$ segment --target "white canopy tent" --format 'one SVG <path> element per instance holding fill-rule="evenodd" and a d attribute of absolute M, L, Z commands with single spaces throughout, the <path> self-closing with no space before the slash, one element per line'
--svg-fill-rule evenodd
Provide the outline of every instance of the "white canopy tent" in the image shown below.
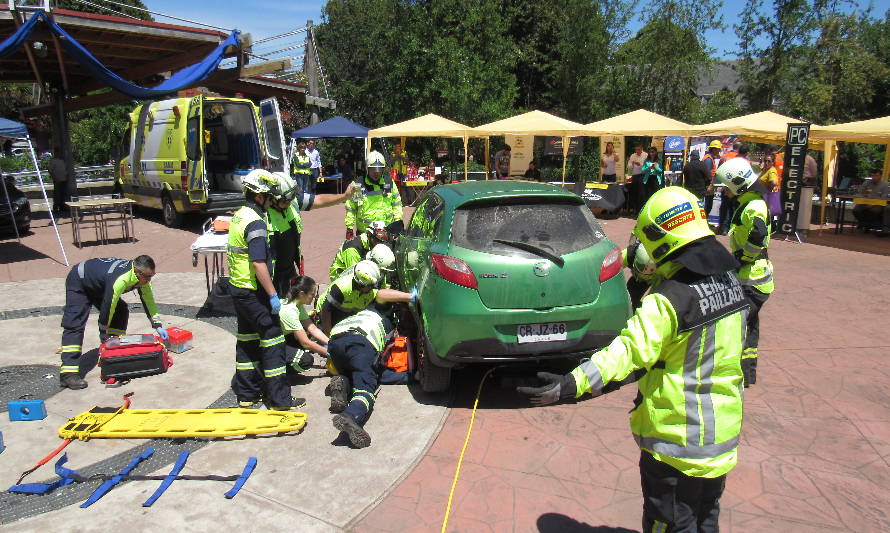
<path fill-rule="evenodd" d="M 49 202 L 34 148 L 25 125 L 8 119 L 0 118 L 0 138 L 6 138 L 16 140 L 22 140 L 27 142 L 34 167 L 48 211 L 63 257 L 66 266 L 70 266 L 67 257 L 51 207 Z M 21 240 L 15 220 L 14 213 L 6 186 L 5 180 L 0 180 L 2 183 L 5 200 L 10 211 L 11 222 L 16 234 L 18 240 L 21 242 Z"/>

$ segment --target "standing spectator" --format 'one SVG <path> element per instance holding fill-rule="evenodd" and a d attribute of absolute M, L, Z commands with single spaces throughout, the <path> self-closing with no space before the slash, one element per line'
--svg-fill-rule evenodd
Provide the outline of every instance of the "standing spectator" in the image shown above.
<path fill-rule="evenodd" d="M 643 152 L 642 144 L 636 144 L 634 148 L 634 153 L 629 157 L 627 167 L 631 174 L 631 178 L 629 195 L 629 206 L 635 213 L 638 212 L 644 203 L 645 191 L 643 183 L 642 168 L 647 156 Z"/>
<path fill-rule="evenodd" d="M 494 165 L 497 179 L 508 179 L 510 175 L 511 151 L 511 147 L 508 145 L 504 145 L 503 149 L 497 152 L 494 157 Z"/>
<path fill-rule="evenodd" d="M 713 205 L 714 195 L 714 188 L 712 184 L 718 165 L 723 145 L 719 140 L 712 140 L 709 144 L 707 152 L 702 159 L 710 175 L 705 200 L 705 212 L 709 217 Z"/>
<path fill-rule="evenodd" d="M 392 154 L 392 168 L 397 172 L 396 181 L 400 182 L 405 179 L 408 161 L 407 157 L 407 153 L 402 147 L 401 143 L 397 143 Z"/>
<path fill-rule="evenodd" d="M 768 207 L 771 225 L 774 232 L 778 223 L 777 219 L 782 214 L 779 186 L 779 180 L 774 161 L 775 156 L 772 154 L 767 154 L 761 162 L 762 171 L 758 179 L 767 191 L 763 195 Z"/>
<path fill-rule="evenodd" d="M 683 171 L 684 187 L 701 200 L 703 200 L 705 196 L 707 188 L 710 182 L 710 177 L 708 169 L 700 159 L 698 151 L 693 151 L 690 155 L 690 161 L 684 166 Z"/>
<path fill-rule="evenodd" d="M 524 174 L 524 179 L 532 181 L 542 181 L 542 176 L 540 171 L 537 167 L 536 161 L 532 160 L 529 164 L 528 168 Z"/>
<path fill-rule="evenodd" d="M 648 155 L 643 164 L 642 171 L 642 178 L 644 189 L 644 197 L 640 204 L 645 204 L 648 200 L 656 191 L 662 187 L 664 171 L 660 163 L 657 147 L 650 147 L 648 151 Z"/>
<path fill-rule="evenodd" d="M 818 183 L 818 166 L 816 161 L 812 156 L 810 152 L 808 152 L 805 157 L 804 171 L 803 176 L 804 185 L 816 187 Z"/>
<path fill-rule="evenodd" d="M 52 209 L 54 214 L 58 216 L 62 215 L 63 211 L 67 211 L 65 204 L 69 197 L 67 193 L 68 187 L 68 177 L 67 166 L 63 157 L 61 147 L 53 146 L 53 155 L 48 164 L 48 171 L 53 182 L 53 204 Z"/>
<path fill-rule="evenodd" d="M 616 172 L 616 165 L 618 161 L 618 155 L 614 150 L 614 146 L 612 142 L 607 142 L 601 163 L 603 181 L 610 183 L 615 183 L 617 179 Z"/>
<path fill-rule="evenodd" d="M 308 193 L 310 189 L 310 182 L 315 181 L 312 179 L 311 164 L 311 160 L 306 150 L 306 144 L 302 142 L 297 145 L 297 153 L 294 155 L 291 167 L 291 174 L 296 182 L 300 185 L 302 191 Z"/>
<path fill-rule="evenodd" d="M 308 143 L 306 152 L 310 159 L 310 164 L 311 178 L 309 187 L 304 189 L 304 192 L 311 194 L 315 194 L 318 180 L 322 175 L 322 165 L 320 155 L 316 147 L 316 142 L 311 139 Z"/>
<path fill-rule="evenodd" d="M 352 162 L 347 160 L 346 155 L 341 153 L 337 157 L 337 163 L 336 167 L 339 174 L 341 174 L 341 183 L 348 184 L 354 181 L 355 175 L 355 171 Z"/>

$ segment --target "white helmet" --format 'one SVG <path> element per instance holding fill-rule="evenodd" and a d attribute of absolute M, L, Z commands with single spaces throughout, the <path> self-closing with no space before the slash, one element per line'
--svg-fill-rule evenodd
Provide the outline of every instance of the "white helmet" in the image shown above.
<path fill-rule="evenodd" d="M 375 220 L 370 223 L 365 231 L 380 241 L 385 241 L 389 240 L 389 234 L 387 226 L 385 222 L 379 220 Z"/>
<path fill-rule="evenodd" d="M 368 260 L 362 260 L 354 266 L 353 280 L 360 286 L 368 287 L 369 286 L 374 287 L 380 281 L 381 275 L 380 269 L 374 261 Z"/>
<path fill-rule="evenodd" d="M 254 193 L 261 194 L 270 193 L 275 194 L 278 190 L 278 178 L 272 173 L 263 169 L 255 169 L 242 178 L 242 187 L 245 192 L 249 191 Z"/>
<path fill-rule="evenodd" d="M 299 192 L 301 187 L 291 178 L 284 173 L 280 172 L 272 173 L 276 177 L 278 184 L 278 190 L 275 195 L 275 200 L 282 200 L 293 201 Z"/>
<path fill-rule="evenodd" d="M 385 168 L 386 164 L 384 156 L 380 152 L 373 150 L 368 154 L 366 162 L 368 168 Z"/>
<path fill-rule="evenodd" d="M 744 157 L 735 157 L 719 166 L 715 174 L 714 183 L 715 186 L 725 186 L 736 195 L 741 195 L 757 181 L 758 177 L 754 172 L 749 162 Z"/>
<path fill-rule="evenodd" d="M 392 250 L 386 244 L 378 244 L 371 249 L 366 258 L 366 259 L 370 260 L 377 264 L 382 269 L 386 269 L 395 262 L 395 257 Z"/>

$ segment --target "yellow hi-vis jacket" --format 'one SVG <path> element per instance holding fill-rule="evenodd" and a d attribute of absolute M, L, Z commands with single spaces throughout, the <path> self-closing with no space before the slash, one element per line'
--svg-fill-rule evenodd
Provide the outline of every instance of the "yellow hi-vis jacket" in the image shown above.
<path fill-rule="evenodd" d="M 635 370 L 646 369 L 647 373 L 638 381 L 640 398 L 630 417 L 631 430 L 639 446 L 652 454 L 654 458 L 670 465 L 689 476 L 713 478 L 723 475 L 735 466 L 742 419 L 742 400 L 743 390 L 741 360 L 749 302 L 735 273 L 701 276 L 688 283 L 669 279 L 661 283 L 642 299 L 642 304 L 613 342 L 572 371 L 577 386 L 576 398 L 588 392 L 598 396 L 606 383 L 623 380 Z"/>
<path fill-rule="evenodd" d="M 227 255 L 230 283 L 236 287 L 254 290 L 258 289 L 254 265 L 249 258 L 248 247 L 249 242 L 255 238 L 262 238 L 265 242 L 267 254 L 267 264 L 270 274 L 274 274 L 274 261 L 269 242 L 270 238 L 267 218 L 259 209 L 250 205 L 242 207 L 235 212 L 231 220 L 228 237 Z M 262 224 L 253 224 L 260 221 Z"/>
<path fill-rule="evenodd" d="M 402 220 L 403 210 L 401 199 L 398 190 L 393 190 L 390 177 L 385 177 L 383 185 L 372 181 L 367 178 L 362 183 L 361 192 L 346 201 L 346 209 L 345 224 L 346 228 L 351 228 L 356 224 L 358 233 L 364 232 L 373 221 L 382 221 L 387 225 L 398 220 Z"/>
<path fill-rule="evenodd" d="M 742 265 L 738 272 L 738 276 L 743 284 L 750 286 L 765 294 L 770 294 L 774 291 L 773 266 L 768 257 L 767 251 L 770 240 L 770 217 L 767 204 L 762 195 L 755 191 L 747 191 L 739 197 L 739 205 L 731 220 L 729 232 L 731 250 L 739 260 Z"/>

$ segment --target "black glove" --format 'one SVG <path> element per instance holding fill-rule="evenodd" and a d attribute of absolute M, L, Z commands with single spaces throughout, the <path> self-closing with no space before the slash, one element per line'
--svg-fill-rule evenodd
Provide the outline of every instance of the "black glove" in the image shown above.
<path fill-rule="evenodd" d="M 575 380 L 572 374 L 559 375 L 545 372 L 538 372 L 537 377 L 545 384 L 538 387 L 517 387 L 517 393 L 530 397 L 530 401 L 533 406 L 541 406 L 551 404 L 563 400 L 575 398 L 577 388 Z"/>
<path fill-rule="evenodd" d="M 739 249 L 734 252 L 734 256 L 739 262 L 743 264 L 752 262 L 752 260 L 746 257 L 745 257 L 744 253 L 742 249 Z"/>

